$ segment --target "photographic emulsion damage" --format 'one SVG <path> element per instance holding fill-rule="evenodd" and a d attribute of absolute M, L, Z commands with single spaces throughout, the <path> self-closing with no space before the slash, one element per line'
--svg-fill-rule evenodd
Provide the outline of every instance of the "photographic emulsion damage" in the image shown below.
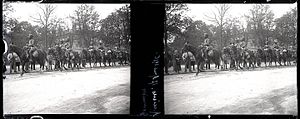
<path fill-rule="evenodd" d="M 7 50 L 3 55 L 3 101 L 4 114 L 82 114 L 129 114 L 130 88 L 130 9 L 129 4 L 50 4 L 28 3 L 13 3 L 3 2 L 3 40 L 6 44 Z"/>
<path fill-rule="evenodd" d="M 281 114 L 298 115 L 297 102 L 297 7 L 297 3 L 291 4 L 166 4 L 165 36 L 164 39 L 165 48 L 164 55 L 164 86 L 165 114 Z"/>

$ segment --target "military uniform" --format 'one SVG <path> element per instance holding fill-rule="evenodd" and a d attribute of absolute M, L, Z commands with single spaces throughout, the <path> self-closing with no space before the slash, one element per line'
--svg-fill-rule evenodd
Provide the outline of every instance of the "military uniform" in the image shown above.
<path fill-rule="evenodd" d="M 276 49 L 279 49 L 280 48 L 277 42 L 275 42 L 273 47 Z"/>
<path fill-rule="evenodd" d="M 33 53 L 36 49 L 36 43 L 34 39 L 33 40 L 33 35 L 31 34 L 29 34 L 29 39 L 30 39 L 28 43 L 29 48 L 30 46 L 29 53 L 29 60 L 32 61 L 33 59 Z"/>
<path fill-rule="evenodd" d="M 205 38 L 207 39 L 204 39 L 204 44 L 203 42 L 204 46 L 208 47 L 212 46 L 209 38 Z"/>
<path fill-rule="evenodd" d="M 181 59 L 180 56 L 179 52 L 176 50 L 175 49 L 173 56 L 173 67 L 175 72 L 179 73 L 180 70 L 181 72 L 181 68 L 180 59 Z"/>
<path fill-rule="evenodd" d="M 208 34 L 205 33 L 204 36 L 205 40 L 204 38 L 204 43 L 203 44 L 205 48 L 205 52 L 207 55 L 211 47 L 211 42 L 209 38 L 208 39 Z M 206 58 L 206 60 L 207 60 L 207 59 Z"/>

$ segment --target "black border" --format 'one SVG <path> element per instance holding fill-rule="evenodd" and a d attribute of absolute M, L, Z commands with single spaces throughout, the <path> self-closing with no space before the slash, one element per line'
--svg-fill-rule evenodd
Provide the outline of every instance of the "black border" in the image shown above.
<path fill-rule="evenodd" d="M 130 112 L 132 115 L 149 116 L 160 116 L 164 114 L 163 87 L 163 39 L 164 23 L 165 9 L 165 5 L 161 3 L 139 3 L 131 3 L 131 36 L 132 40 L 131 47 L 131 83 L 132 81 L 131 90 L 131 105 Z M 158 105 L 157 109 L 153 109 L 155 105 Z"/>

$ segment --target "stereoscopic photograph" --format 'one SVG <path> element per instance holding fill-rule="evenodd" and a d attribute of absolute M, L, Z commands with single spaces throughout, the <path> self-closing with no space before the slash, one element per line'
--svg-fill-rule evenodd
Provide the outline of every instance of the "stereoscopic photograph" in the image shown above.
<path fill-rule="evenodd" d="M 130 4 L 54 4 L 32 3 L 23 3 L 17 2 L 13 3 L 5 2 L 2 4 L 3 30 L 2 35 L 6 50 L 2 58 L 3 62 L 3 108 L 4 114 L 88 114 L 129 114 L 130 88 Z"/>
<path fill-rule="evenodd" d="M 297 3 L 292 4 L 166 4 L 165 34 L 164 41 L 164 91 L 165 113 L 168 114 L 270 114 L 298 115 L 297 102 L 297 16 Z"/>

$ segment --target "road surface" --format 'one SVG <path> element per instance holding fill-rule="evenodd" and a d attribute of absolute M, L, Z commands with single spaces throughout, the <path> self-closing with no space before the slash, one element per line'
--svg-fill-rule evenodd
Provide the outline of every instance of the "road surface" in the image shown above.
<path fill-rule="evenodd" d="M 297 71 L 296 66 L 281 66 L 283 67 L 261 68 L 257 68 L 253 70 L 245 71 L 218 71 L 202 72 L 197 76 L 193 73 L 170 75 L 165 76 L 164 85 L 165 110 L 166 114 L 288 114 L 297 115 Z"/>
<path fill-rule="evenodd" d="M 45 72 L 25 73 L 21 78 L 20 74 L 16 74 L 6 75 L 7 78 L 3 80 L 3 104 L 4 114 L 37 113 L 59 113 L 70 114 L 74 113 L 91 114 L 129 114 L 130 88 L 130 68 L 129 66 L 120 68 L 82 69 L 79 71 L 63 71 Z"/>

